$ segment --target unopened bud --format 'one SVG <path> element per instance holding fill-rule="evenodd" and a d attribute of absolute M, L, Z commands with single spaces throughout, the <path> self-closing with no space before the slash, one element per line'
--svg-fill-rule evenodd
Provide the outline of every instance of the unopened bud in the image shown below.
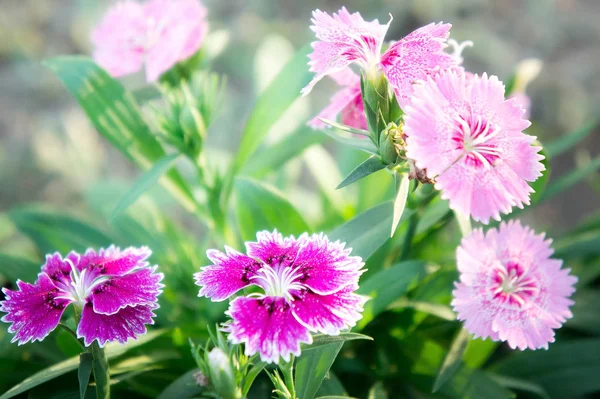
<path fill-rule="evenodd" d="M 208 363 L 210 374 L 210 380 L 214 390 L 225 399 L 237 399 L 241 397 L 241 393 L 236 384 L 236 377 L 229 356 L 221 349 L 215 346 L 208 354 Z"/>
<path fill-rule="evenodd" d="M 385 130 L 381 133 L 379 151 L 384 163 L 389 165 L 397 162 L 399 155 L 403 154 L 405 145 L 402 125 L 399 126 L 394 123 L 389 123 Z"/>
<path fill-rule="evenodd" d="M 206 127 L 201 114 L 195 106 L 187 105 L 182 108 L 179 117 L 179 123 L 185 137 L 184 139 L 188 147 L 191 143 L 196 156 L 201 151 L 205 136 L 206 136 Z"/>

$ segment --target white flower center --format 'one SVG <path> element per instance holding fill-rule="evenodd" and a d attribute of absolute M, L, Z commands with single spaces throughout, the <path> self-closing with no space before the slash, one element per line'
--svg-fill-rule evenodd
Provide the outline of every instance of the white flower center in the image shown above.
<path fill-rule="evenodd" d="M 63 287 L 64 291 L 64 295 L 57 296 L 57 298 L 66 299 L 82 306 L 85 305 L 87 299 L 94 288 L 108 280 L 109 276 L 101 276 L 94 278 L 92 278 L 87 274 L 88 270 L 84 269 L 80 272 L 69 259 L 65 259 L 71 267 L 71 283 Z"/>
<path fill-rule="evenodd" d="M 250 278 L 257 280 L 257 284 L 263 288 L 266 296 L 282 297 L 289 301 L 294 300 L 290 292 L 290 291 L 303 289 L 304 285 L 296 280 L 304 274 L 292 266 L 278 265 L 274 267 L 264 263 L 257 275 Z"/>

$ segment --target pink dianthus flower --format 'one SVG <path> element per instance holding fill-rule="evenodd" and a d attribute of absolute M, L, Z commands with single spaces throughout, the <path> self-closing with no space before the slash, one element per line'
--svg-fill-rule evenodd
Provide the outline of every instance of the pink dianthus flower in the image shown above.
<path fill-rule="evenodd" d="M 309 236 L 305 233 L 297 239 L 292 236 L 284 238 L 278 232 L 257 232 L 257 242 L 246 242 L 246 255 L 227 247 L 225 254 L 214 249 L 207 252 L 208 257 L 214 264 L 203 268 L 195 276 L 197 285 L 201 287 L 199 294 L 215 301 L 225 300 L 243 288 L 255 285 L 262 291 L 235 298 L 230 304 L 227 314 L 232 320 L 223 327 L 231 342 L 245 344 L 245 353 L 250 356 L 258 353 L 264 362 L 278 362 L 279 358 L 289 361 L 291 355 L 300 356 L 300 343 L 312 344 L 311 331 L 335 336 L 342 330 L 352 327 L 360 318 L 366 298 L 354 293 L 364 264 L 360 257 L 349 256 L 351 250 L 338 241 L 332 243 L 322 234 Z"/>
<path fill-rule="evenodd" d="M 208 31 L 208 24 L 206 20 L 207 11 L 198 0 L 149 0 L 143 4 L 133 1 L 120 2 L 109 10 L 100 24 L 94 30 L 91 38 L 95 49 L 93 54 L 95 61 L 113 76 L 118 77 L 139 71 L 145 63 L 147 81 L 152 82 L 178 62 L 190 57 L 199 49 Z"/>
<path fill-rule="evenodd" d="M 413 90 L 413 83 L 458 65 L 460 59 L 444 52 L 451 25 L 442 23 L 426 25 L 414 31 L 399 41 L 393 42 L 385 52 L 381 53 L 385 35 L 392 20 L 383 26 L 377 20 L 366 22 L 359 13 L 350 14 L 344 6 L 338 12 L 331 15 L 319 10 L 314 10 L 311 28 L 315 33 L 318 40 L 312 43 L 313 51 L 309 56 L 310 71 L 315 72 L 313 80 L 301 91 L 304 95 L 308 94 L 316 83 L 324 77 L 344 69 L 354 63 L 359 64 L 367 73 L 382 70 L 396 94 L 401 106 L 408 102 Z"/>
<path fill-rule="evenodd" d="M 435 187 L 442 191 L 442 198 L 449 200 L 450 207 L 485 224 L 492 218 L 500 221 L 500 213 L 510 213 L 514 206 L 522 208 L 524 204 L 528 205 L 533 189 L 526 183 L 535 181 L 545 169 L 541 161 L 544 157 L 537 153 L 542 147 L 532 145 L 536 137 L 522 133 L 531 123 L 522 118 L 524 110 L 514 99 L 504 100 L 504 85 L 494 76 L 489 77 L 485 74 L 467 79 L 466 74 L 453 71 L 447 71 L 427 80 L 416 88 L 410 104 L 405 110 L 406 156 L 415 161 L 417 167 L 426 171 L 427 177 L 435 180 Z"/>
<path fill-rule="evenodd" d="M 97 252 L 89 248 L 83 256 L 71 251 L 64 259 L 57 253 L 48 255 L 36 282 L 32 284 L 17 280 L 18 291 L 3 288 L 6 299 L 0 303 L 0 311 L 7 313 L 1 320 L 12 324 L 7 331 L 15 334 L 11 342 L 18 341 L 18 345 L 42 340 L 57 327 L 66 308 L 70 303 L 81 308 L 81 319 L 77 327 L 77 336 L 84 339 L 85 346 L 90 346 L 95 339 L 102 348 L 109 341 L 126 342 L 128 338 L 134 338 L 146 332 L 146 324 L 153 324 L 154 310 L 158 308 L 157 297 L 161 292 L 163 274 L 156 272 L 157 266 L 149 267 L 146 260 L 152 252 L 147 248 L 128 248 L 122 251 L 116 247 L 112 246 Z"/>
<path fill-rule="evenodd" d="M 460 282 L 455 283 L 452 305 L 460 320 L 464 320 L 466 329 L 477 337 L 506 341 L 511 348 L 529 349 L 548 348 L 549 343 L 554 342 L 554 329 L 559 328 L 572 314 L 569 308 L 574 302 L 568 298 L 575 292 L 573 285 L 578 281 L 576 277 L 569 275 L 570 269 L 561 269 L 562 261 L 550 258 L 553 252 L 550 246 L 551 240 L 544 240 L 544 234 L 537 235 L 529 228 L 523 226 L 518 222 L 501 223 L 499 230 L 490 228 L 485 235 L 481 229 L 474 231 L 462 241 L 461 245 L 457 250 L 457 264 L 460 275 Z"/>

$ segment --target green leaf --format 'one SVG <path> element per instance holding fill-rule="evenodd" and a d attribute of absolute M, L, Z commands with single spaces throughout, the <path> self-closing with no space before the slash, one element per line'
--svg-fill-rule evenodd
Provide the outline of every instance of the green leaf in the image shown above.
<path fill-rule="evenodd" d="M 600 292 L 592 289 L 578 289 L 573 298 L 575 303 L 572 307 L 573 318 L 568 320 L 566 326 L 573 329 L 596 335 L 600 335 Z"/>
<path fill-rule="evenodd" d="M 592 133 L 599 124 L 600 120 L 593 120 L 573 132 L 563 135 L 558 139 L 548 144 L 545 148 L 550 157 L 555 157 L 567 151 L 575 146 Z"/>
<path fill-rule="evenodd" d="M 72 250 L 79 251 L 84 251 L 89 247 L 102 247 L 110 245 L 113 241 L 108 235 L 92 226 L 65 213 L 55 212 L 43 207 L 35 206 L 14 207 L 8 214 L 11 220 L 16 226 L 18 230 L 33 240 L 41 253 L 45 254 L 57 251 L 65 254 Z"/>
<path fill-rule="evenodd" d="M 123 197 L 119 200 L 110 217 L 112 219 L 121 214 L 130 206 L 134 204 L 138 199 L 142 195 L 158 182 L 159 179 L 170 169 L 172 165 L 178 158 L 181 155 L 177 153 L 166 156 L 155 163 L 152 168 L 147 171 L 137 180 Z"/>
<path fill-rule="evenodd" d="M 422 234 L 426 232 L 451 213 L 448 205 L 448 201 L 438 198 L 427 206 L 419 220 L 416 229 L 416 235 Z"/>
<path fill-rule="evenodd" d="M 583 167 L 576 169 L 569 173 L 562 175 L 552 183 L 550 183 L 541 198 L 540 202 L 551 198 L 583 180 L 589 175 L 600 169 L 600 156 L 598 156 Z"/>
<path fill-rule="evenodd" d="M 456 315 L 449 306 L 436 303 L 422 301 L 418 301 L 408 300 L 403 298 L 393 302 L 387 308 L 388 310 L 401 309 L 409 308 L 438 317 L 445 320 L 452 321 L 456 321 Z"/>
<path fill-rule="evenodd" d="M 119 150 L 126 156 L 144 169 L 149 169 L 153 163 L 165 156 L 164 150 L 143 119 L 141 111 L 132 94 L 118 81 L 114 79 L 104 70 L 97 65 L 89 58 L 80 56 L 61 56 L 44 61 L 44 65 L 53 71 L 69 91 L 77 100 L 97 130 Z M 196 207 L 193 195 L 186 183 L 176 171 L 170 171 L 164 181 L 165 186 L 182 205 L 189 211 L 194 211 Z"/>
<path fill-rule="evenodd" d="M 500 345 L 500 342 L 489 339 L 470 339 L 463 357 L 463 363 L 472 369 L 481 368 L 494 353 Z"/>
<path fill-rule="evenodd" d="M 419 261 L 405 261 L 397 264 L 387 269 L 381 270 L 365 281 L 361 283 L 358 293 L 368 296 L 371 298 L 365 305 L 363 313 L 363 317 L 358 323 L 357 329 L 362 329 L 379 314 L 385 310 L 393 301 L 406 294 L 410 287 L 419 281 L 426 275 L 425 262 Z"/>
<path fill-rule="evenodd" d="M 194 375 L 200 370 L 194 369 L 187 372 L 178 378 L 165 388 L 157 398 L 158 399 L 169 399 L 173 398 L 184 399 L 194 397 L 202 391 L 202 389 L 196 382 Z"/>
<path fill-rule="evenodd" d="M 309 399 L 313 399 L 323 381 L 326 375 L 342 347 L 344 341 L 322 346 L 313 350 L 303 352 L 301 356 L 296 359 L 295 384 L 298 398 Z"/>
<path fill-rule="evenodd" d="M 256 378 L 262 371 L 266 367 L 267 363 L 260 361 L 253 365 L 246 375 L 243 386 L 242 393 L 242 397 L 246 397 L 253 383 Z"/>
<path fill-rule="evenodd" d="M 406 173 L 399 175 L 397 172 L 394 177 L 396 182 L 396 197 L 394 201 L 393 216 L 390 237 L 394 237 L 393 236 L 404 212 L 405 206 L 407 201 L 410 184 L 409 175 Z"/>
<path fill-rule="evenodd" d="M 243 132 L 239 149 L 234 164 L 234 176 L 248 160 L 256 150 L 269 130 L 300 95 L 301 89 L 308 84 L 312 77 L 312 73 L 307 69 L 307 55 L 311 50 L 311 46 L 307 45 L 298 51 L 260 96 L 250 116 Z"/>
<path fill-rule="evenodd" d="M 242 236 L 244 240 L 250 240 L 256 238 L 256 232 L 263 230 L 271 230 L 276 229 L 284 235 L 291 234 L 300 234 L 311 230 L 300 214 L 279 190 L 269 185 L 257 181 L 245 179 L 238 179 L 236 183 L 236 214 Z"/>
<path fill-rule="evenodd" d="M 378 381 L 373 385 L 369 391 L 369 394 L 368 399 L 388 399 L 388 395 L 386 391 L 382 382 Z"/>
<path fill-rule="evenodd" d="M 478 370 L 473 370 L 466 367 L 461 367 L 455 375 L 453 379 L 449 381 L 442 388 L 440 392 L 445 397 L 460 399 L 468 398 L 475 399 L 483 398 L 488 399 L 506 399 L 515 398 L 515 395 L 492 379 L 488 373 Z"/>
<path fill-rule="evenodd" d="M 374 340 L 371 337 L 363 334 L 347 332 L 343 332 L 338 335 L 334 336 L 327 335 L 323 334 L 317 334 L 313 335 L 313 343 L 309 345 L 302 345 L 302 351 L 313 350 L 323 346 L 335 343 L 344 342 L 354 340 Z"/>
<path fill-rule="evenodd" d="M 79 355 L 58 363 L 57 363 L 34 374 L 24 380 L 3 394 L 0 399 L 8 399 L 20 394 L 55 378 L 77 369 L 80 362 Z M 131 341 L 126 344 L 113 343 L 107 344 L 105 348 L 107 357 L 109 359 L 119 356 L 127 351 L 151 341 L 164 333 L 167 330 L 154 330 L 141 337 L 137 340 Z"/>
<path fill-rule="evenodd" d="M 332 395 L 328 395 L 326 396 L 321 396 L 315 399 L 356 399 L 358 398 L 346 396 Z"/>
<path fill-rule="evenodd" d="M 542 387 L 538 385 L 525 380 L 495 374 L 491 373 L 488 373 L 488 376 L 497 383 L 503 387 L 511 389 L 535 394 L 538 397 L 542 399 L 550 399 L 550 396 L 546 393 Z"/>
<path fill-rule="evenodd" d="M 378 153 L 377 149 L 371 140 L 366 139 L 350 135 L 346 135 L 335 132 L 330 129 L 323 129 L 322 131 L 323 133 L 344 145 L 352 147 L 368 153 L 373 155 L 377 155 Z"/>
<path fill-rule="evenodd" d="M 370 135 L 369 131 L 364 130 L 360 129 L 356 129 L 327 119 L 322 118 L 318 118 L 324 123 L 347 133 L 359 135 L 369 137 Z"/>
<path fill-rule="evenodd" d="M 551 393 L 553 397 L 577 397 L 600 391 L 600 355 L 600 339 L 581 339 L 569 341 L 559 341 L 550 345 L 548 351 L 531 351 L 515 352 L 508 358 L 495 364 L 490 370 L 496 373 L 526 380 L 539 385 L 547 392 Z"/>
<path fill-rule="evenodd" d="M 368 210 L 357 216 L 343 225 L 337 228 L 328 235 L 331 241 L 339 240 L 346 243 L 346 248 L 352 248 L 352 255 L 359 256 L 366 260 L 389 239 L 389 229 L 392 219 L 392 202 L 387 202 Z M 407 210 L 402 216 L 403 221 L 415 212 L 411 210 Z"/>
<path fill-rule="evenodd" d="M 92 370 L 93 357 L 91 353 L 87 352 L 80 354 L 79 359 L 80 359 L 78 373 L 78 377 L 80 393 L 80 399 L 84 399 L 88 387 L 90 375 Z"/>
<path fill-rule="evenodd" d="M 364 161 L 360 164 L 353 170 L 350 173 L 335 189 L 340 189 L 365 177 L 385 168 L 387 166 L 382 163 L 381 159 L 377 156 L 371 156 Z"/>
<path fill-rule="evenodd" d="M 41 269 L 41 263 L 32 261 L 27 259 L 10 255 L 0 253 L 0 274 L 10 281 L 15 281 L 18 279 L 28 282 L 33 283 Z"/>
<path fill-rule="evenodd" d="M 303 127 L 276 143 L 268 147 L 261 150 L 247 162 L 243 170 L 244 175 L 251 175 L 255 177 L 262 177 L 274 171 L 277 171 L 289 161 L 300 155 L 305 150 L 314 145 L 322 143 L 327 137 L 308 127 Z"/>
<path fill-rule="evenodd" d="M 110 382 L 109 367 L 107 358 L 103 348 L 100 347 L 97 341 L 94 341 L 91 346 L 91 350 L 93 357 L 92 363 L 93 367 L 94 378 L 96 389 L 96 395 L 97 399 L 110 399 Z"/>
<path fill-rule="evenodd" d="M 434 393 L 440 390 L 440 389 L 446 382 L 450 380 L 460 367 L 462 362 L 462 357 L 469 341 L 469 334 L 467 330 L 462 327 L 454 339 L 449 351 L 435 380 L 432 390 Z"/>

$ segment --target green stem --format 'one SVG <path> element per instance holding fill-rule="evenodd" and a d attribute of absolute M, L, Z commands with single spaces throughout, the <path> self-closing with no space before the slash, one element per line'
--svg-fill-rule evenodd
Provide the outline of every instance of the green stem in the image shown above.
<path fill-rule="evenodd" d="M 296 393 L 293 374 L 294 356 L 291 356 L 290 361 L 279 365 L 281 371 L 284 378 L 285 383 L 290 393 L 292 399 L 296 399 Z"/>
<path fill-rule="evenodd" d="M 103 348 L 99 346 L 98 342 L 96 340 L 91 344 L 90 350 L 93 356 L 93 372 L 96 385 L 96 399 L 110 399 L 110 378 L 108 361 Z"/>
<path fill-rule="evenodd" d="M 412 244 L 413 239 L 415 234 L 419 219 L 419 210 L 413 214 L 412 214 L 409 220 L 409 225 L 408 225 L 399 259 L 402 261 L 408 259 L 410 252 Z"/>
<path fill-rule="evenodd" d="M 68 333 L 73 336 L 82 349 L 86 350 L 85 349 L 85 347 L 77 337 L 76 333 L 64 323 L 59 323 L 59 327 L 60 327 L 66 331 Z"/>

